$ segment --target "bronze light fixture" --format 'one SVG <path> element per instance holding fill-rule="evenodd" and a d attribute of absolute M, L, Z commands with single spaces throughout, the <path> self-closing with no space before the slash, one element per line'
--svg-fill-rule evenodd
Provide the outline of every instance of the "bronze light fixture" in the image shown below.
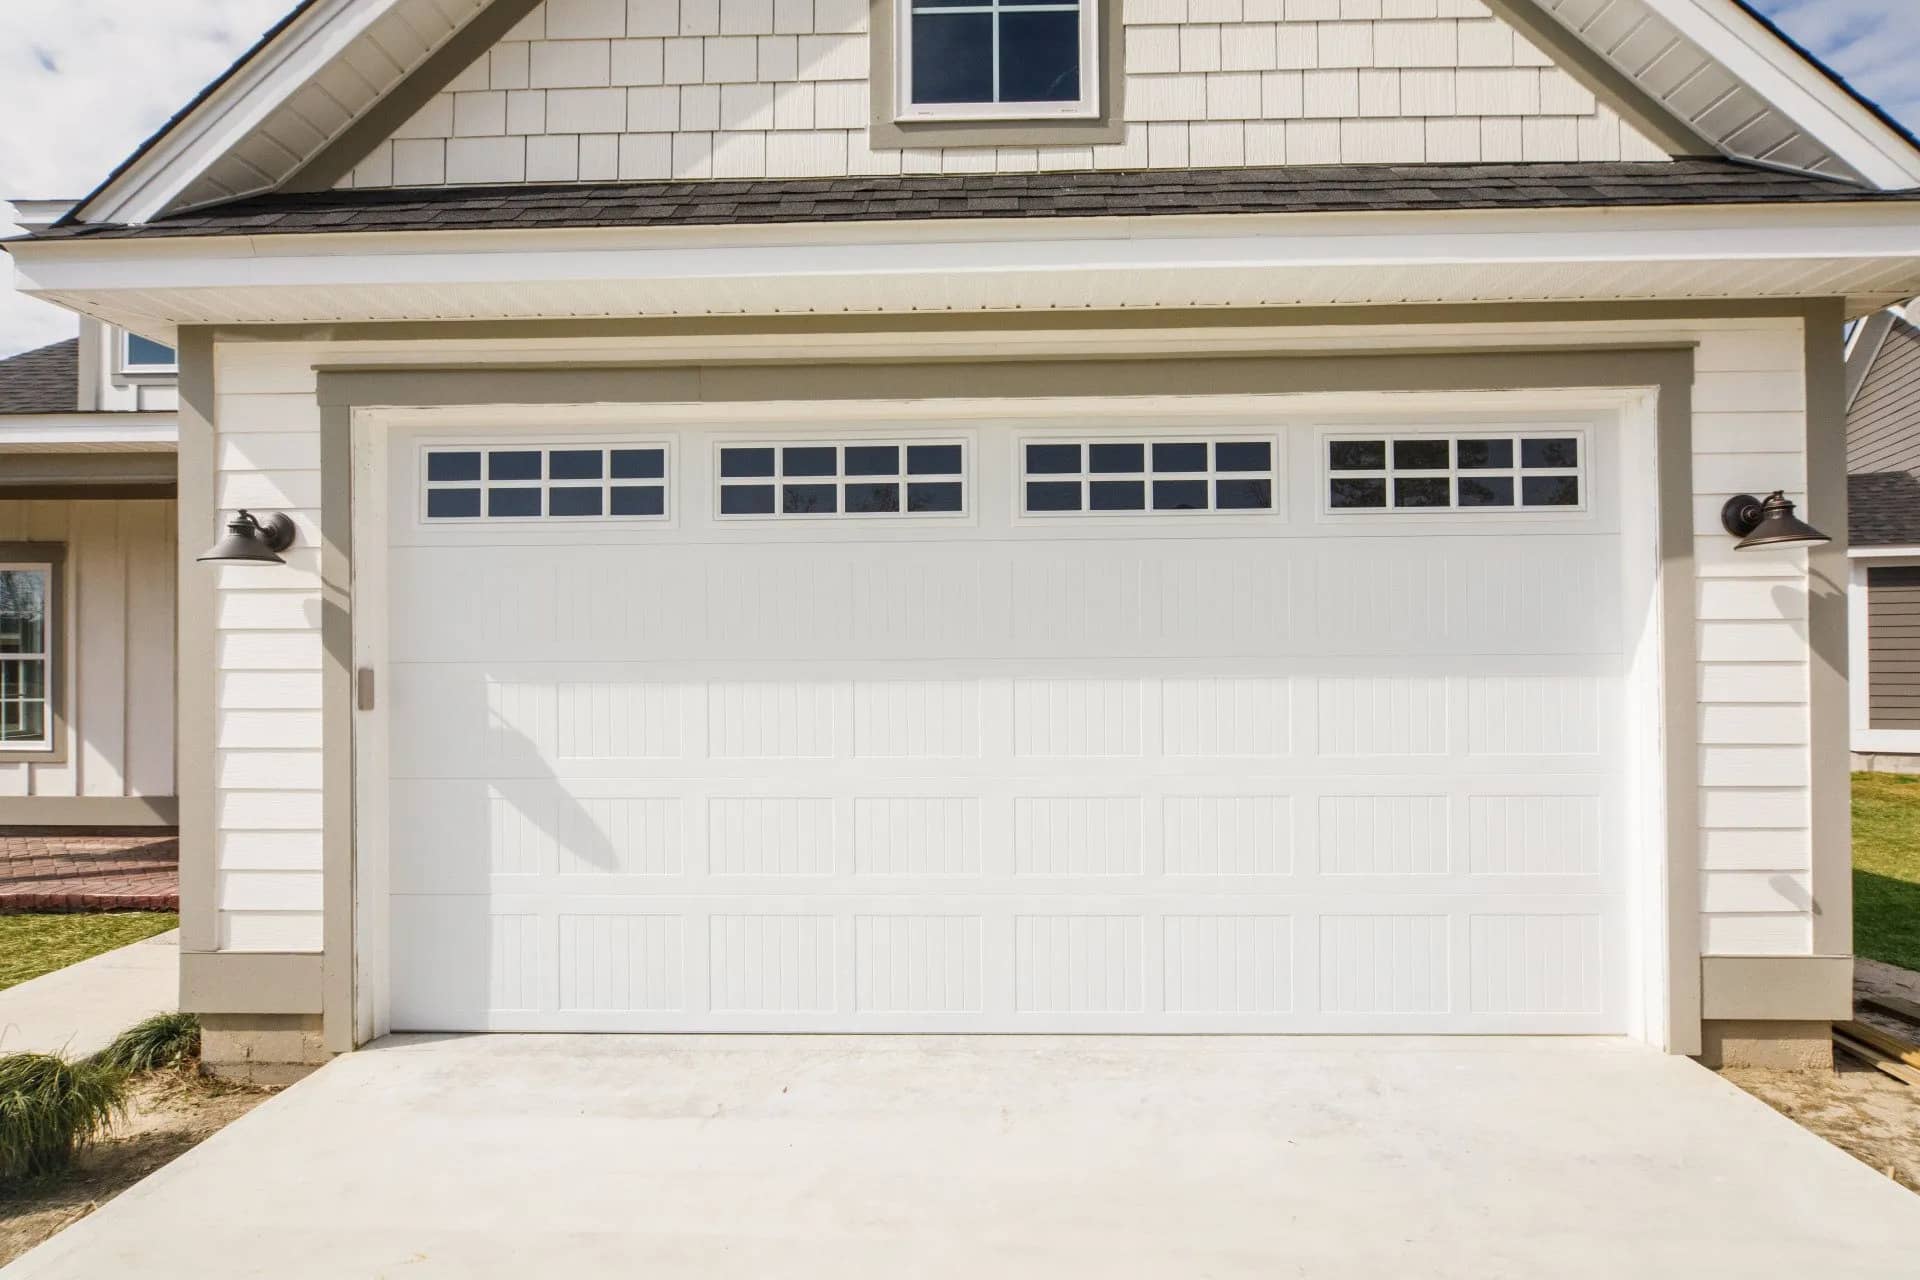
<path fill-rule="evenodd" d="M 1763 501 L 1744 494 L 1729 499 L 1722 508 L 1722 523 L 1727 532 L 1740 539 L 1735 550 L 1749 550 L 1778 547 L 1820 545 L 1832 539 L 1796 517 L 1794 503 L 1786 498 L 1783 491 L 1776 490 Z"/>
<path fill-rule="evenodd" d="M 201 562 L 259 564 L 285 564 L 280 554 L 291 546 L 295 535 L 295 525 L 285 513 L 271 513 L 262 521 L 246 510 L 238 510 L 227 526 L 227 532 L 211 549 L 196 558 Z"/>

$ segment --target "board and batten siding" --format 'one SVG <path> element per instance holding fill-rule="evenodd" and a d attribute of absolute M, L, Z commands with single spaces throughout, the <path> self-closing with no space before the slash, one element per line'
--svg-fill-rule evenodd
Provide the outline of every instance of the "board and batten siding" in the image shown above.
<path fill-rule="evenodd" d="M 870 145 L 869 0 L 547 0 L 340 180 L 339 186 L 369 188 L 538 182 L 781 177 L 1371 163 L 1663 160 L 1668 157 L 1477 0 L 1117 0 L 1124 28 L 1123 139 L 1098 145 L 891 147 Z"/>
<path fill-rule="evenodd" d="M 1877 566 L 1868 568 L 1868 686 L 1869 728 L 1875 730 L 1920 730 L 1920 566 Z"/>
<path fill-rule="evenodd" d="M 55 681 L 60 685 L 66 737 L 65 758 L 58 763 L 0 762 L 0 797 L 172 798 L 176 795 L 174 741 L 175 666 L 174 662 L 176 506 L 171 499 L 69 501 L 0 499 L 0 542 L 58 543 L 66 546 L 62 633 L 54 653 Z"/>
<path fill-rule="evenodd" d="M 1804 337 L 1800 320 L 1752 320 L 1675 323 L 1592 322 L 1555 327 L 1555 341 L 1694 341 L 1694 515 L 1699 671 L 1700 866 L 1703 950 L 1717 955 L 1806 955 L 1812 947 L 1807 569 L 1804 551 L 1737 555 L 1717 519 L 1727 495 L 1781 487 L 1804 498 L 1806 421 Z M 317 951 L 322 946 L 321 643 L 317 538 L 321 483 L 316 364 L 446 361 L 446 351 L 398 343 L 317 344 L 223 342 L 216 345 L 217 494 L 222 509 L 243 505 L 290 512 L 300 531 L 287 567 L 218 569 L 217 840 L 221 948 L 251 951 Z M 1495 345 L 1546 341 L 1540 328 L 1439 326 L 1422 344 Z M 460 361 L 527 361 L 527 349 L 504 343 L 461 343 Z M 1411 341 L 1403 332 L 1384 327 L 1363 338 L 1321 330 L 1312 340 L 1366 346 Z M 603 363 L 615 357 L 600 343 L 593 357 Z"/>

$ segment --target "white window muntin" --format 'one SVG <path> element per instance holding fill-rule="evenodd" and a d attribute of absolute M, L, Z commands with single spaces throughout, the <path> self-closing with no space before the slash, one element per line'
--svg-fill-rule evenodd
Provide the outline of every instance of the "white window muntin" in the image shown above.
<path fill-rule="evenodd" d="M 1032 434 L 1016 438 L 1017 508 L 1022 518 L 1040 520 L 1071 519 L 1163 519 L 1183 517 L 1265 517 L 1280 511 L 1282 499 L 1281 478 L 1283 440 L 1274 434 L 1181 430 L 1177 429 L 1096 435 Z M 1155 466 L 1154 445 L 1203 445 L 1207 451 L 1207 469 L 1182 471 L 1160 470 Z M 1155 507 L 1155 481 L 1204 483 L 1207 507 Z M 1079 447 L 1080 469 L 1074 472 L 1029 471 L 1030 446 Z M 1107 445 L 1138 446 L 1144 450 L 1142 471 L 1094 471 L 1093 449 Z M 1263 469 L 1221 469 L 1218 465 L 1217 445 L 1264 444 L 1268 449 L 1268 466 Z M 1073 509 L 1046 509 L 1030 506 L 1030 484 L 1079 484 L 1081 505 Z M 1269 494 L 1265 506 L 1219 506 L 1219 481 L 1266 481 Z M 1136 483 L 1143 485 L 1143 505 L 1137 508 L 1103 508 L 1094 506 L 1093 485 Z"/>
<path fill-rule="evenodd" d="M 1337 518 L 1377 518 L 1381 516 L 1545 516 L 1584 513 L 1590 508 L 1590 442 L 1586 430 L 1571 426 L 1542 426 L 1521 428 L 1463 428 L 1440 431 L 1393 429 L 1327 431 L 1320 433 L 1317 450 L 1319 505 L 1322 515 Z M 1568 439 L 1576 442 L 1576 466 L 1523 466 L 1524 443 Z M 1525 503 L 1524 479 L 1547 479 L 1570 476 L 1577 482 L 1577 503 Z M 1511 448 L 1510 466 L 1460 467 L 1459 448 L 1460 441 L 1507 441 Z M 1397 467 L 1395 444 L 1401 442 L 1447 442 L 1447 467 Z M 1340 480 L 1384 481 L 1385 504 L 1377 506 L 1333 505 L 1333 485 Z M 1379 443 L 1384 447 L 1383 467 L 1362 469 L 1333 467 L 1334 444 Z M 1504 480 L 1512 485 L 1512 502 L 1499 504 L 1462 504 L 1459 500 L 1461 480 Z M 1447 503 L 1399 505 L 1397 480 L 1446 480 Z"/>
<path fill-rule="evenodd" d="M 0 563 L 0 751 L 52 750 L 53 742 L 52 690 L 54 685 L 52 619 L 53 565 L 46 562 L 30 563 Z M 37 581 L 37 586 L 27 587 L 22 580 Z"/>
<path fill-rule="evenodd" d="M 672 521 L 671 491 L 674 469 L 671 441 L 659 437 L 624 438 L 529 442 L 496 439 L 484 442 L 437 440 L 420 445 L 418 463 L 419 489 L 419 522 L 428 526 L 552 523 L 658 523 Z M 599 477 L 554 477 L 553 454 L 593 454 L 601 454 Z M 490 490 L 539 491 L 538 512 L 494 514 Z M 539 477 L 493 477 L 493 456 L 539 454 Z M 477 454 L 479 471 L 476 478 L 433 479 L 433 458 Z M 617 453 L 658 455 L 658 475 L 615 476 Z M 553 513 L 553 493 L 584 495 L 599 492 L 599 513 Z M 479 495 L 474 514 L 435 513 L 436 494 L 468 494 Z M 615 510 L 629 505 L 632 495 L 643 492 L 654 496 L 644 510 Z"/>
<path fill-rule="evenodd" d="M 1099 86 L 1103 72 L 1098 60 L 1099 0 L 1074 0 L 1053 5 L 1018 5 L 1020 12 L 1078 11 L 1080 17 L 1078 42 L 1080 97 L 1070 101 L 1003 101 L 960 103 L 916 103 L 914 99 L 912 45 L 916 0 L 890 0 L 894 5 L 894 50 L 895 118 L 899 121 L 1036 120 L 1093 118 L 1100 113 Z M 997 0 L 980 0 L 979 4 L 938 7 L 944 14 L 993 13 L 994 81 L 999 85 L 999 12 L 1003 11 Z"/>
<path fill-rule="evenodd" d="M 854 437 L 765 439 L 753 438 L 715 440 L 713 448 L 712 516 L 719 521 L 870 519 L 946 520 L 970 518 L 972 510 L 971 452 L 966 438 L 941 436 L 924 438 Z M 847 510 L 849 487 L 899 485 L 898 510 Z M 848 474 L 848 449 L 897 449 L 899 469 L 893 472 Z M 785 491 L 789 485 L 831 487 L 836 492 L 833 510 L 788 510 Z M 911 485 L 957 486 L 958 505 L 937 510 L 911 510 Z M 958 469 L 913 473 L 909 449 L 957 449 Z M 788 450 L 833 450 L 833 472 L 788 473 Z M 728 474 L 728 453 L 772 451 L 773 471 L 762 475 Z M 772 510 L 730 510 L 729 490 L 772 489 Z"/>

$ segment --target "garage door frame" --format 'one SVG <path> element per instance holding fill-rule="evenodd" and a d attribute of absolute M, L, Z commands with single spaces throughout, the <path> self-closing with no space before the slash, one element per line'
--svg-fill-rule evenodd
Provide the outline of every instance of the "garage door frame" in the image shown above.
<path fill-rule="evenodd" d="M 1645 849 L 1635 876 L 1636 1036 L 1674 1052 L 1697 1052 L 1699 1029 L 1697 874 L 1690 861 L 1667 858 L 1668 850 L 1691 850 L 1696 830 L 1693 611 L 1691 557 L 1690 351 L 1655 345 L 1631 350 L 1224 358 L 1158 362 L 1034 361 L 808 367 L 713 366 L 611 370 L 322 371 L 325 580 L 327 760 L 327 946 L 324 970 L 329 1040 L 342 1049 L 386 1030 L 385 883 L 383 860 L 384 710 L 354 714 L 354 668 L 381 669 L 385 646 L 378 609 L 356 626 L 346 582 L 376 600 L 384 595 L 382 513 L 348 495 L 386 493 L 378 478 L 386 428 L 498 413 L 579 414 L 581 404 L 600 405 L 632 422 L 655 415 L 686 423 L 778 414 L 793 419 L 899 412 L 900 402 L 939 399 L 941 416 L 1033 414 L 1035 401 L 1080 388 L 1135 400 L 1188 386 L 1222 408 L 1231 396 L 1268 397 L 1283 387 L 1288 413 L 1328 406 L 1390 414 L 1410 407 L 1405 393 L 1450 397 L 1450 407 L 1550 407 L 1615 412 L 1644 455 L 1628 459 L 1628 475 L 1658 471 L 1657 494 L 1623 503 L 1623 520 L 1640 520 L 1643 548 L 1668 548 L 1654 617 L 1634 659 L 1630 685 L 1644 710 L 1635 797 Z M 962 402 L 965 392 L 986 384 L 1013 393 L 995 400 Z M 872 395 L 847 401 L 850 386 Z"/>

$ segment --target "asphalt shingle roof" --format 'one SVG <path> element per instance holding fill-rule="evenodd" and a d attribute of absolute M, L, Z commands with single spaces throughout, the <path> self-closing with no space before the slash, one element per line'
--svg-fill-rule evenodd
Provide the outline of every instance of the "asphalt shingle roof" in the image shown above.
<path fill-rule="evenodd" d="M 1663 162 L 1300 166 L 1203 170 L 1065 172 L 793 179 L 669 181 L 283 193 L 241 200 L 136 226 L 65 224 L 38 233 L 36 239 L 125 238 L 560 227 L 684 226 L 904 220 L 1556 208 L 1893 201 L 1920 201 L 1920 191 L 1891 193 L 1719 159 L 1686 159 Z"/>
<path fill-rule="evenodd" d="M 1897 470 L 1851 474 L 1848 479 L 1849 505 L 1849 541 L 1852 546 L 1920 546 L 1920 475 L 1910 471 Z"/>
<path fill-rule="evenodd" d="M 0 360 L 0 415 L 70 413 L 78 411 L 78 340 L 74 338 Z"/>

